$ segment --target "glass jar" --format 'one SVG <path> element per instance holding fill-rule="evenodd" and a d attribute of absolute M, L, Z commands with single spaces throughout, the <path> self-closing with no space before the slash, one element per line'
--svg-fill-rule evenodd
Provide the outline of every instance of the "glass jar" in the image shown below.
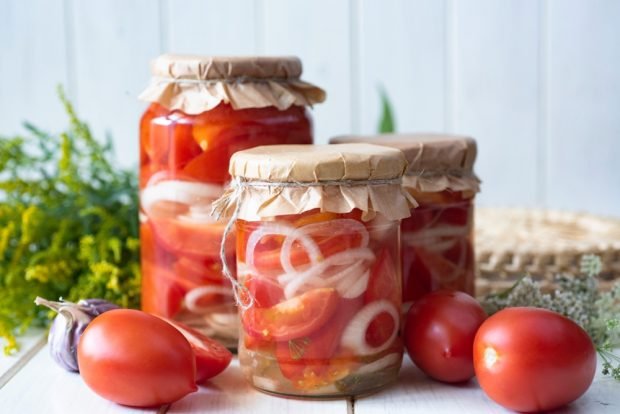
<path fill-rule="evenodd" d="M 419 205 L 412 212 L 411 217 L 402 220 L 403 299 L 406 307 L 429 292 L 441 289 L 459 290 L 475 296 L 475 260 L 473 244 L 473 220 L 474 196 L 479 190 L 479 181 L 473 171 L 476 154 L 476 144 L 473 139 L 461 136 L 433 134 L 387 134 L 369 137 L 347 136 L 334 138 L 329 141 L 334 143 L 351 142 L 366 142 L 398 148 L 404 152 L 409 164 L 402 183 Z"/>
<path fill-rule="evenodd" d="M 191 57 L 165 55 L 158 58 L 153 65 L 154 80 L 142 97 L 151 102 L 140 122 L 140 179 L 142 290 L 142 307 L 145 311 L 181 321 L 232 346 L 237 345 L 238 323 L 230 284 L 221 274 L 220 246 L 225 225 L 210 216 L 211 202 L 222 195 L 225 183 L 229 181 L 228 162 L 234 152 L 259 145 L 288 144 L 312 144 L 312 120 L 306 106 L 321 99 L 300 94 L 296 85 L 303 84 L 313 93 L 321 90 L 300 81 L 301 65 L 296 58 L 225 58 Z M 282 97 L 281 89 L 290 91 L 299 99 L 290 99 L 287 104 L 281 104 L 272 94 Z M 227 241 L 226 249 L 230 260 L 234 260 L 234 237 Z M 270 82 L 276 82 L 274 92 L 265 86 Z M 248 90 L 256 96 L 249 100 Z M 221 95 L 223 84 L 227 94 Z"/>
<path fill-rule="evenodd" d="M 239 362 L 244 375 L 255 388 L 276 395 L 326 398 L 352 396 L 372 392 L 396 379 L 402 361 L 403 343 L 400 336 L 402 295 L 402 282 L 399 246 L 400 219 L 409 214 L 408 200 L 399 183 L 405 164 L 404 155 L 396 150 L 361 144 L 338 146 L 315 146 L 261 147 L 235 154 L 230 163 L 238 191 L 231 192 L 240 204 L 237 213 L 237 273 L 242 297 L 251 298 L 240 310 L 242 327 L 239 344 Z M 356 177 L 342 176 L 355 172 Z M 230 199 L 221 205 L 231 206 Z"/>
<path fill-rule="evenodd" d="M 411 193 L 419 204 L 410 217 L 402 221 L 402 246 L 404 293 L 403 300 L 407 303 L 417 300 L 429 292 L 441 289 L 457 290 L 475 296 L 475 259 L 473 245 L 473 194 L 469 192 L 445 190 L 433 193 L 423 193 L 411 190 Z"/>

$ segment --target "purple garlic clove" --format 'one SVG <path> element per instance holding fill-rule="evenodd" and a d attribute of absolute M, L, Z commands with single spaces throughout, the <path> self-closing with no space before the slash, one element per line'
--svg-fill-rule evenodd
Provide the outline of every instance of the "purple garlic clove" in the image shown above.
<path fill-rule="evenodd" d="M 97 316 L 106 311 L 119 308 L 117 305 L 102 299 L 93 299 L 81 300 L 77 303 L 67 302 L 56 302 L 37 297 L 34 304 L 43 305 L 57 312 L 58 313 L 51 325 L 48 338 L 48 342 L 52 359 L 57 362 L 60 366 L 69 371 L 79 372 L 77 358 L 77 347 L 81 335 L 91 321 Z"/>

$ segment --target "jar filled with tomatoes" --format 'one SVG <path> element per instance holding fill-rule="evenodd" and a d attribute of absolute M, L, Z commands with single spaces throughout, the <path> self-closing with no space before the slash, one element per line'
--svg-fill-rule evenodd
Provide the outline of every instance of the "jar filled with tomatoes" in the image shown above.
<path fill-rule="evenodd" d="M 408 218 L 402 221 L 403 298 L 406 306 L 430 292 L 440 289 L 458 290 L 475 296 L 475 259 L 473 245 L 473 219 L 474 197 L 479 190 L 479 180 L 473 170 L 477 150 L 475 141 L 471 138 L 462 136 L 434 134 L 387 134 L 367 137 L 349 136 L 333 138 L 330 142 L 336 143 L 349 142 L 365 142 L 384 145 L 400 149 L 405 153 L 409 166 L 403 178 L 403 185 L 419 204 Z"/>
<path fill-rule="evenodd" d="M 403 152 L 389 148 L 364 144 L 259 147 L 237 153 L 231 158 L 232 189 L 215 204 L 217 211 L 232 214 L 237 224 L 237 272 L 242 301 L 240 308 L 242 326 L 239 344 L 239 361 L 245 376 L 254 387 L 273 394 L 302 397 L 341 397 L 368 393 L 394 380 L 401 365 L 403 345 L 400 335 L 402 294 L 399 249 L 400 220 L 410 215 L 411 197 L 401 188 L 401 176 L 407 166 Z"/>
<path fill-rule="evenodd" d="M 307 107 L 324 100 L 325 94 L 321 89 L 300 80 L 302 69 L 300 60 L 292 57 L 211 57 L 164 55 L 157 58 L 152 65 L 153 80 L 139 98 L 150 103 L 140 122 L 140 190 L 142 281 L 142 306 L 145 311 L 181 321 L 232 346 L 238 341 L 238 321 L 229 282 L 222 277 L 219 253 L 224 225 L 210 217 L 211 202 L 222 195 L 224 186 L 229 181 L 228 162 L 234 152 L 260 145 L 287 144 L 312 144 L 312 120 Z M 234 258 L 234 239 L 230 238 L 226 246 L 228 256 Z"/>

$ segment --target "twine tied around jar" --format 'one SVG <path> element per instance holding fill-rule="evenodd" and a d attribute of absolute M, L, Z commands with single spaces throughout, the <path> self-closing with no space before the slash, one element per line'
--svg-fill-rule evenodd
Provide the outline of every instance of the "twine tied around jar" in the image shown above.
<path fill-rule="evenodd" d="M 235 302 L 242 310 L 246 310 L 252 307 L 256 300 L 253 294 L 232 275 L 228 262 L 226 252 L 226 240 L 238 218 L 245 193 L 245 189 L 251 187 L 281 188 L 288 187 L 298 187 L 303 188 L 312 187 L 335 186 L 347 187 L 362 186 L 373 186 L 401 184 L 401 178 L 361 180 L 329 180 L 314 182 L 275 182 L 252 180 L 247 180 L 237 177 L 232 180 L 223 196 L 213 202 L 211 214 L 218 220 L 222 218 L 234 206 L 232 213 L 224 229 L 220 247 L 220 259 L 222 263 L 222 272 L 232 286 Z"/>

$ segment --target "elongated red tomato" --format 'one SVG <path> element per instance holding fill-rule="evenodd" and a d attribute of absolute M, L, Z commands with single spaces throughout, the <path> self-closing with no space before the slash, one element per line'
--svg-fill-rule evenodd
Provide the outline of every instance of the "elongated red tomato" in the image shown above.
<path fill-rule="evenodd" d="M 474 363 L 476 375 L 481 387 L 489 397 L 499 404 L 509 409 L 523 412 L 546 411 L 560 407 L 577 399 L 588 389 L 594 377 L 596 366 L 596 354 L 594 346 L 588 334 L 573 321 L 557 313 L 543 309 L 516 307 L 502 310 L 489 318 L 483 323 L 475 337 L 474 346 Z"/>
<path fill-rule="evenodd" d="M 179 322 L 164 318 L 164 320 L 176 328 L 187 339 L 191 346 L 195 356 L 196 362 L 196 382 L 201 383 L 219 374 L 227 368 L 232 359 L 232 353 L 220 343 L 195 330 L 188 326 Z"/>
<path fill-rule="evenodd" d="M 78 347 L 78 361 L 81 376 L 91 389 L 104 398 L 120 404 L 139 407 L 152 407 L 173 402 L 196 390 L 195 380 L 196 372 L 194 356 L 190 344 L 178 330 L 157 317 L 141 311 L 125 309 L 119 309 L 103 313 L 92 321 L 81 336 Z"/>
<path fill-rule="evenodd" d="M 330 318 L 336 310 L 338 303 L 338 296 L 336 290 L 332 288 L 320 288 L 312 290 L 268 308 L 253 307 L 244 312 L 242 320 L 246 333 L 254 337 L 279 341 L 286 341 L 310 335 L 324 325 Z"/>
<path fill-rule="evenodd" d="M 473 297 L 461 292 L 443 290 L 434 292 L 426 295 L 412 305 L 407 316 L 405 328 L 405 342 L 407 350 L 413 362 L 430 377 L 445 382 L 459 382 L 468 380 L 474 375 L 473 356 L 473 343 L 477 330 L 486 318 L 486 314 L 479 303 Z"/>

